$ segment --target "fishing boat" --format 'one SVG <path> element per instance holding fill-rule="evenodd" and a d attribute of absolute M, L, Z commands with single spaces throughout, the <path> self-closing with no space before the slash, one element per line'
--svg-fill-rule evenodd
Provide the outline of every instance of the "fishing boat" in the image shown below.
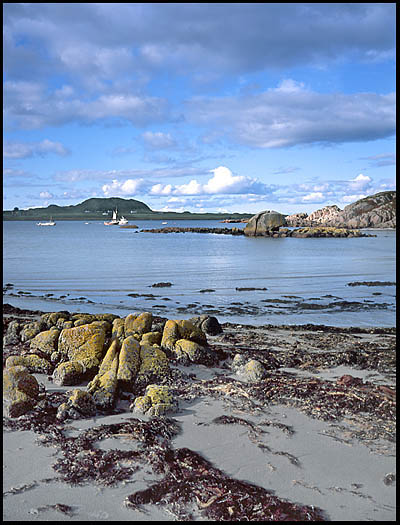
<path fill-rule="evenodd" d="M 121 216 L 121 218 L 118 223 L 120 224 L 118 225 L 124 225 L 128 224 L 129 221 L 123 216 Z"/>
<path fill-rule="evenodd" d="M 118 215 L 118 211 L 117 209 L 113 211 L 112 219 L 110 221 L 106 221 L 105 220 L 104 225 L 118 225 L 119 223 L 119 221 L 117 217 Z"/>
<path fill-rule="evenodd" d="M 38 226 L 55 226 L 56 224 L 53 220 L 51 216 L 50 221 L 46 222 L 41 222 L 35 224 Z"/>

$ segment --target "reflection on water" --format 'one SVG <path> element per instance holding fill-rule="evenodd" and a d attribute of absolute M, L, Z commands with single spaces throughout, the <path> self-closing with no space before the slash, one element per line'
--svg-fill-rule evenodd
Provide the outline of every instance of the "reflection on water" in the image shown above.
<path fill-rule="evenodd" d="M 161 221 L 140 221 L 138 231 L 106 226 L 101 223 L 57 222 L 57 228 L 37 228 L 33 222 L 3 222 L 3 284 L 12 283 L 6 292 L 5 302 L 35 305 L 34 308 L 46 310 L 67 309 L 75 311 L 114 311 L 118 313 L 147 309 L 164 316 L 184 318 L 202 313 L 213 313 L 220 320 L 256 324 L 276 323 L 283 324 L 312 324 L 393 326 L 395 313 L 395 286 L 347 286 L 350 281 L 395 281 L 395 231 L 376 231 L 376 237 L 341 239 L 248 238 L 241 236 L 187 233 L 155 234 L 138 232 L 143 228 L 159 228 Z M 198 226 L 219 227 L 219 223 L 212 221 L 180 221 L 178 226 Z M 153 288 L 153 283 L 172 282 L 169 288 Z"/>

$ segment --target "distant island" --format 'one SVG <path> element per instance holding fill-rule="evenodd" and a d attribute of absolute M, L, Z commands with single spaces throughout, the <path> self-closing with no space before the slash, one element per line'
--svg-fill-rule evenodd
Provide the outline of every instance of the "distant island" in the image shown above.
<path fill-rule="evenodd" d="M 193 213 L 189 211 L 177 212 L 154 211 L 143 202 L 133 199 L 114 198 L 90 198 L 77 205 L 61 206 L 52 204 L 44 208 L 34 208 L 22 210 L 17 207 L 13 210 L 3 211 L 3 221 L 33 220 L 47 220 L 51 217 L 54 221 L 71 220 L 107 220 L 115 209 L 130 221 L 143 220 L 216 220 L 223 222 L 246 222 L 256 214 L 249 213 Z M 290 215 L 280 214 L 285 217 L 286 225 L 290 227 L 307 227 L 320 226 L 356 229 L 357 228 L 396 228 L 396 191 L 392 190 L 378 193 L 358 200 L 346 206 L 341 210 L 337 205 L 327 206 L 317 210 L 310 214 L 304 213 L 298 213 Z"/>
<path fill-rule="evenodd" d="M 112 214 L 113 210 L 117 209 L 119 214 L 132 221 L 139 220 L 177 220 L 181 219 L 190 220 L 221 220 L 230 219 L 239 222 L 251 217 L 252 213 L 193 213 L 189 211 L 177 212 L 153 211 L 149 206 L 142 202 L 134 199 L 113 198 L 90 198 L 77 205 L 59 206 L 54 204 L 41 208 L 32 208 L 25 210 L 20 209 L 16 207 L 14 210 L 3 211 L 3 220 L 7 221 L 30 220 L 34 221 L 39 220 L 48 220 L 51 216 L 55 221 L 70 220 L 107 220 Z"/>

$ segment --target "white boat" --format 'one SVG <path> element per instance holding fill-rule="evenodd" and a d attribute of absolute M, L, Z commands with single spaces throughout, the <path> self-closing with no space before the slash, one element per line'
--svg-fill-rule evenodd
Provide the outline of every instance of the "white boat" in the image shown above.
<path fill-rule="evenodd" d="M 128 221 L 123 215 L 119 221 L 119 225 L 123 225 L 128 224 L 129 221 Z"/>
<path fill-rule="evenodd" d="M 35 224 L 38 226 L 55 226 L 56 224 L 53 220 L 51 216 L 50 221 L 46 222 L 41 222 Z"/>
<path fill-rule="evenodd" d="M 110 221 L 106 221 L 105 220 L 104 225 L 118 225 L 119 223 L 119 221 L 117 217 L 118 213 L 118 211 L 117 209 L 113 211 L 113 215 L 111 220 Z"/>

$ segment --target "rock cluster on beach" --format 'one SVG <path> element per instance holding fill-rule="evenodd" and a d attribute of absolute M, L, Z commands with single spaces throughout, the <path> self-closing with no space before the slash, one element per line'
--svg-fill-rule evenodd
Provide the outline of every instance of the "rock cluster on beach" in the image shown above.
<path fill-rule="evenodd" d="M 330 476 L 326 486 L 312 486 L 317 456 L 306 459 L 303 446 L 295 448 L 301 435 L 328 441 L 326 450 L 331 450 L 331 439 L 346 446 L 361 443 L 377 454 L 393 454 L 395 439 L 395 328 L 343 328 L 320 325 L 250 326 L 225 323 L 221 326 L 215 317 L 205 315 L 183 320 L 155 317 L 150 311 L 133 313 L 122 318 L 111 314 L 82 314 L 29 312 L 5 305 L 3 366 L 4 426 L 6 432 L 29 431 L 36 434 L 38 445 L 56 448 L 52 468 L 58 476 L 23 484 L 9 489 L 5 495 L 42 487 L 44 483 L 94 484 L 113 488 L 112 497 L 133 511 L 147 512 L 146 505 L 163 509 L 182 521 L 323 521 L 330 518 L 325 511 L 329 502 L 331 513 L 336 503 L 327 498 L 331 490 L 349 491 Z M 204 458 L 196 440 L 204 430 L 218 440 L 223 436 L 218 450 L 236 452 L 232 438 L 240 425 L 240 443 L 265 456 L 261 472 L 267 482 L 242 481 L 229 474 L 218 459 Z M 274 494 L 274 479 L 293 480 L 294 469 L 299 469 L 298 483 L 314 492 L 315 496 L 301 503 L 303 494 L 290 492 L 296 504 Z M 67 501 L 53 500 L 49 489 L 48 505 L 36 508 L 38 513 L 54 508 L 69 516 L 78 509 Z M 253 456 L 238 453 L 232 468 L 235 472 L 253 465 Z M 355 499 L 362 496 L 374 512 L 376 504 L 369 494 L 352 490 L 360 479 L 355 471 L 351 493 Z M 379 474 L 386 490 L 395 480 L 395 474 L 387 470 L 385 475 Z M 296 412 L 327 424 L 300 428 L 307 421 Z M 129 440 L 129 446 L 118 445 L 118 439 Z M 127 483 L 134 483 L 131 493 L 126 491 Z M 71 421 L 92 418 L 84 423 Z M 297 438 L 289 444 L 289 438 L 297 434 Z M 114 490 L 120 483 L 124 491 Z"/>
<path fill-rule="evenodd" d="M 218 333 L 221 329 L 217 320 L 209 316 L 203 316 L 187 320 L 168 320 L 157 323 L 150 312 L 132 313 L 122 319 L 113 314 L 69 314 L 65 312 L 43 314 L 39 320 L 21 324 L 17 320 L 9 323 L 4 339 L 5 345 L 27 343 L 28 351 L 21 354 L 8 356 L 5 362 L 4 383 L 4 395 L 7 402 L 7 412 L 10 417 L 18 416 L 32 408 L 38 400 L 38 388 L 33 373 L 51 374 L 52 380 L 58 386 L 75 386 L 88 379 L 87 391 L 74 390 L 66 403 L 59 407 L 60 417 L 73 417 L 78 414 L 87 416 L 93 414 L 96 409 L 109 409 L 113 407 L 117 396 L 123 392 L 130 392 L 137 396 L 143 394 L 134 404 L 134 409 L 158 415 L 176 408 L 176 402 L 161 384 L 168 375 L 170 358 L 181 363 L 214 363 L 218 358 L 208 348 L 206 333 Z"/>

